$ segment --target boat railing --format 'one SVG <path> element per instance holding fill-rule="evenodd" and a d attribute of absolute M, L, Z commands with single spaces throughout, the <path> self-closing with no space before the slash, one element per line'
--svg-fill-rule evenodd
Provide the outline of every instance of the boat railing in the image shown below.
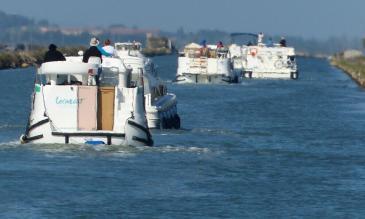
<path fill-rule="evenodd" d="M 131 69 L 126 66 L 123 60 L 114 58 L 106 58 L 102 64 L 94 63 L 84 63 L 80 61 L 70 60 L 66 61 L 62 61 L 48 62 L 42 64 L 37 70 L 36 79 L 37 83 L 45 85 L 83 85 L 94 86 L 98 84 L 118 86 L 131 87 Z"/>
<path fill-rule="evenodd" d="M 179 53 L 180 55 L 178 56 L 183 57 L 192 58 L 194 59 L 203 57 L 208 58 L 228 58 L 229 50 L 226 48 L 213 48 L 215 49 L 209 48 L 201 48 L 199 49 L 191 49 L 187 50 L 187 49 L 183 52 Z"/>
<path fill-rule="evenodd" d="M 136 50 L 128 50 L 128 55 L 134 57 L 138 57 L 138 55 L 140 52 Z"/>
<path fill-rule="evenodd" d="M 42 81 L 46 84 L 55 85 L 81 84 L 87 84 L 88 78 L 90 75 L 94 75 L 98 74 L 98 69 L 99 71 L 100 66 L 99 64 L 68 61 L 55 61 L 51 62 L 45 62 L 39 67 L 37 71 L 37 75 L 43 77 Z"/>

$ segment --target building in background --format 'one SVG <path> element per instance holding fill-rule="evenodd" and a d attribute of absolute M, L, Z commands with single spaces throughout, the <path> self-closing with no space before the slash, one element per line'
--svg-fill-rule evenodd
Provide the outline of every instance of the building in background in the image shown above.
<path fill-rule="evenodd" d="M 153 33 L 147 33 L 146 36 L 146 46 L 143 50 L 143 53 L 147 56 L 166 55 L 172 54 L 175 50 L 171 40 L 167 37 L 158 36 L 154 36 Z"/>

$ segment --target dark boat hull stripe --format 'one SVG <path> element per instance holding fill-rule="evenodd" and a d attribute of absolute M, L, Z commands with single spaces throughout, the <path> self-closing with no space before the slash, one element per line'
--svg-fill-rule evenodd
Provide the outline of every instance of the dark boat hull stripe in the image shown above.
<path fill-rule="evenodd" d="M 29 143 L 31 141 L 37 140 L 43 138 L 43 134 L 39 134 L 41 135 L 38 135 L 30 137 L 26 137 L 23 139 L 25 143 Z"/>
<path fill-rule="evenodd" d="M 145 132 L 148 138 L 151 138 L 151 135 L 148 129 L 141 125 L 133 121 L 129 120 L 128 119 L 128 124 L 129 124 L 135 127 L 140 129 Z"/>
<path fill-rule="evenodd" d="M 123 133 L 114 133 L 96 132 L 52 132 L 52 135 L 59 136 L 86 136 L 91 137 L 89 136 L 107 137 L 109 136 L 114 137 L 120 137 L 124 138 L 125 136 L 125 134 Z"/>
<path fill-rule="evenodd" d="M 153 145 L 153 141 L 151 139 L 145 140 L 147 139 L 140 138 L 136 136 L 134 136 L 131 138 L 135 141 L 141 142 L 142 143 L 146 145 L 147 146 L 151 146 Z"/>
<path fill-rule="evenodd" d="M 34 124 L 29 126 L 28 131 L 28 132 L 33 129 L 49 122 L 49 118 L 47 118 L 45 119 L 40 121 Z"/>

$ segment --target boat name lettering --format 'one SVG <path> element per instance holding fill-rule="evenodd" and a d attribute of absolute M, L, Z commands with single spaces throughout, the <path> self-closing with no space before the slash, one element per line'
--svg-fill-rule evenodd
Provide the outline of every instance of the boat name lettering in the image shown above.
<path fill-rule="evenodd" d="M 56 104 L 71 104 L 69 105 L 77 104 L 81 104 L 83 100 L 83 98 L 70 98 L 56 97 Z"/>

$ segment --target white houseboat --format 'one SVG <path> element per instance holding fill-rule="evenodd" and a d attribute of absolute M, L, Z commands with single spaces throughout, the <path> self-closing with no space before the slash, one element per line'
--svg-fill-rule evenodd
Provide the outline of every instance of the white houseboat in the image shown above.
<path fill-rule="evenodd" d="M 237 75 L 232 71 L 229 51 L 226 47 L 219 48 L 215 45 L 208 45 L 205 47 L 195 43 L 192 43 L 185 46 L 183 51 L 179 53 L 178 62 L 178 66 L 176 78 L 176 83 L 202 83 L 206 84 L 211 83 L 235 83 L 239 82 L 239 75 Z"/>
<path fill-rule="evenodd" d="M 167 88 L 164 84 L 158 77 L 155 66 L 151 59 L 145 57 L 142 53 L 142 47 L 140 42 L 125 42 L 121 43 L 115 43 L 116 56 L 124 62 L 127 67 L 132 69 L 132 80 L 139 81 L 134 79 L 141 77 L 144 79 L 145 109 L 146 109 L 148 124 L 149 128 L 156 128 L 169 129 L 171 128 L 180 129 L 180 118 L 177 112 L 177 102 L 176 95 L 167 91 Z"/>
<path fill-rule="evenodd" d="M 298 72 L 295 55 L 295 49 L 292 47 L 288 47 L 277 44 L 268 45 L 261 42 L 255 42 L 251 45 L 242 45 L 232 44 L 229 48 L 232 59 L 233 68 L 235 72 L 240 72 L 242 77 L 247 78 L 263 78 L 286 79 L 297 79 L 299 75 Z M 239 33 L 235 33 L 235 36 L 239 35 Z M 242 33 L 243 35 L 247 33 Z"/>
<path fill-rule="evenodd" d="M 29 119 L 25 132 L 20 139 L 22 143 L 30 143 L 91 144 L 121 145 L 140 146 L 146 145 L 153 146 L 152 137 L 148 128 L 144 106 L 143 86 L 133 85 L 129 79 L 130 70 L 126 69 L 120 59 L 112 58 L 105 58 L 102 63 L 110 63 L 114 67 L 103 66 L 102 73 L 105 77 L 100 78 L 100 84 L 96 85 L 95 76 L 101 68 L 100 64 L 82 63 L 80 57 L 66 57 L 67 61 L 44 62 L 38 70 L 34 90 L 32 97 Z"/>

